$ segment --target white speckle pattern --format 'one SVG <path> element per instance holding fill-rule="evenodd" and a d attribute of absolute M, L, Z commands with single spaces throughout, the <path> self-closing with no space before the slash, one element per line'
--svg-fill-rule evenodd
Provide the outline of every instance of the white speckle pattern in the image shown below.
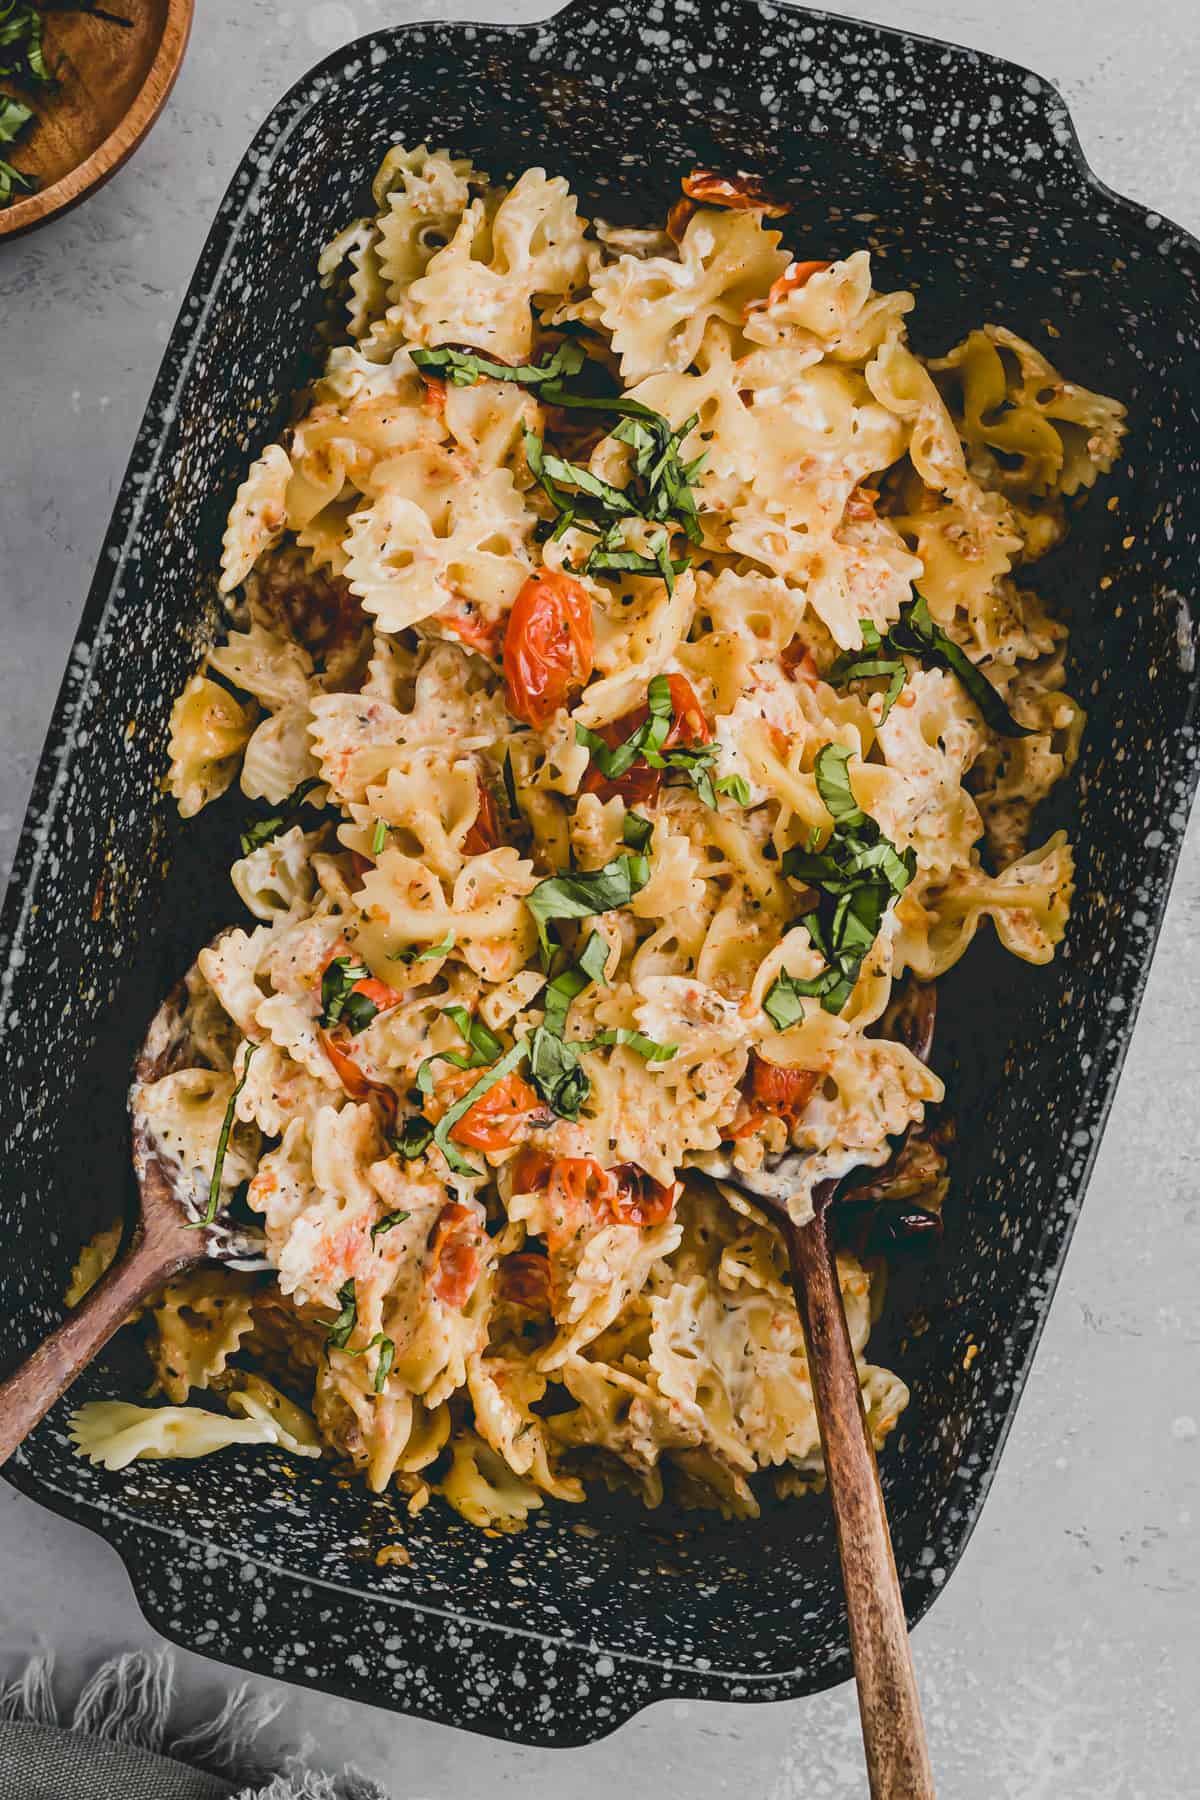
<path fill-rule="evenodd" d="M 882 1355 L 913 1384 L 916 1400 L 884 1472 L 910 1615 L 919 1616 L 948 1577 L 977 1517 L 1056 1281 L 1135 1015 L 1196 778 L 1194 622 L 1185 611 L 1196 553 L 1200 254 L 1171 223 L 1106 193 L 1085 169 L 1062 99 L 1039 78 L 990 58 L 799 10 L 699 0 L 632 8 L 585 0 L 567 18 L 518 30 L 434 25 L 378 34 L 332 56 L 275 109 L 238 170 L 176 324 L 126 478 L 36 786 L 0 940 L 7 1193 L 5 1312 L 28 1345 L 51 1324 L 77 1242 L 80 1167 L 98 1220 L 127 1186 L 122 1091 L 139 1025 L 221 915 L 233 815 L 219 808 L 184 840 L 160 793 L 167 711 L 215 620 L 214 575 L 224 512 L 246 454 L 267 439 L 306 367 L 303 343 L 320 310 L 308 247 L 357 210 L 361 188 L 392 137 L 435 136 L 500 175 L 535 161 L 564 172 L 598 209 L 634 219 L 659 209 L 694 162 L 766 171 L 796 202 L 787 230 L 815 256 L 870 246 L 882 285 L 916 288 L 934 348 L 978 316 L 996 316 L 1033 339 L 1069 338 L 1072 371 L 1130 403 L 1129 469 L 1111 511 L 1094 504 L 1076 519 L 1069 553 L 1043 566 L 1073 611 L 1074 691 L 1090 693 L 1090 727 L 1068 807 L 1081 852 L 1076 918 L 1059 962 L 1016 979 L 980 954 L 950 983 L 943 1044 L 954 1073 L 962 1138 L 947 1258 L 897 1298 Z M 94 1470 L 74 1458 L 56 1412 L 12 1465 L 20 1488 L 104 1534 L 125 1558 L 147 1615 L 166 1635 L 232 1663 L 529 1743 L 587 1742 L 662 1696 L 776 1699 L 833 1685 L 849 1672 L 832 1536 L 820 1503 L 770 1514 L 755 1526 L 689 1526 L 621 1510 L 540 1514 L 524 1537 L 487 1539 L 432 1508 L 409 1522 L 380 1500 L 276 1456 Z M 326 3 L 302 11 L 323 44 L 343 34 L 354 8 Z M 72 1402 L 113 1389 L 120 1352 L 78 1387 Z M 412 1563 L 378 1567 L 374 1552 L 402 1532 Z M 654 166 L 606 147 L 655 144 Z M 1187 1455 L 1195 1421 L 1179 1418 L 1171 1431 Z M 985 1010 L 997 1021 L 984 1044 L 971 1025 Z"/>

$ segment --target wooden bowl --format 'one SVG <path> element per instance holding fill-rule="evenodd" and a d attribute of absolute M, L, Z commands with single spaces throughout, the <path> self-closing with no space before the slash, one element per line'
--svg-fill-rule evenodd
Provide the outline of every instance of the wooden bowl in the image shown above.
<path fill-rule="evenodd" d="M 38 189 L 0 212 L 0 238 L 31 230 L 75 205 L 115 173 L 139 145 L 161 112 L 181 66 L 193 16 L 194 0 L 108 0 L 112 10 L 132 20 L 128 29 L 87 13 L 51 13 L 47 19 L 47 50 L 61 84 L 54 90 L 23 95 L 35 109 L 36 119 L 24 140 L 8 153 L 17 166 L 38 180 Z"/>

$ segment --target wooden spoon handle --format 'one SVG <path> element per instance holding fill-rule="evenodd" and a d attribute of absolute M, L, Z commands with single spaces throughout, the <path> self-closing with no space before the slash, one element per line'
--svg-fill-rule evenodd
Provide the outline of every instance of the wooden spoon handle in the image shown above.
<path fill-rule="evenodd" d="M 139 1303 L 181 1269 L 202 1259 L 199 1247 L 182 1256 L 177 1248 L 146 1237 L 140 1228 L 126 1252 L 116 1260 L 78 1306 L 14 1374 L 0 1385 L 0 1466 L 10 1456 L 87 1365 L 95 1357 Z"/>
<path fill-rule="evenodd" d="M 843 1574 L 865 1750 L 873 1800 L 932 1800 L 935 1791 L 890 1535 L 843 1305 L 825 1213 L 807 1225 L 787 1231 L 797 1302 L 803 1326 Z"/>

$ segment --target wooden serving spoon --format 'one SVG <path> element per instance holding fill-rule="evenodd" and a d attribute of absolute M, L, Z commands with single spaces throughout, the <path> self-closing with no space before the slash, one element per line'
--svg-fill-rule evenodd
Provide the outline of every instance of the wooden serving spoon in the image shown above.
<path fill-rule="evenodd" d="M 268 1266 L 261 1254 L 261 1238 L 219 1214 L 211 1225 L 203 1225 L 203 1198 L 173 1160 L 165 1156 L 134 1112 L 133 1161 L 140 1194 L 139 1219 L 123 1251 L 71 1314 L 0 1388 L 0 1461 L 2 1465 L 144 1299 L 182 1272 L 209 1260 L 249 1268 Z M 161 1078 L 187 1062 L 188 1039 L 182 1011 L 186 991 L 181 983 L 155 1015 L 135 1066 L 135 1087 Z"/>
<path fill-rule="evenodd" d="M 842 1569 L 869 1782 L 872 1800 L 934 1800 L 935 1790 L 890 1534 L 838 1278 L 829 1213 L 840 1182 L 833 1179 L 815 1184 L 813 1218 L 798 1226 L 791 1216 L 786 1197 L 797 1188 L 806 1153 L 794 1150 L 774 1159 L 760 1172 L 745 1174 L 720 1157 L 702 1156 L 695 1160 L 718 1184 L 745 1196 L 777 1225 L 787 1245 L 796 1303 L 802 1325 Z M 888 1019 L 890 1032 L 926 1063 L 932 1046 L 936 1002 L 934 987 L 913 982 Z"/>

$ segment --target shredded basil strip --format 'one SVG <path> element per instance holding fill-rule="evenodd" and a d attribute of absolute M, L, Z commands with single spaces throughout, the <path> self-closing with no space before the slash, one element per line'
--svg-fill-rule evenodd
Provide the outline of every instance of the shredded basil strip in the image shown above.
<path fill-rule="evenodd" d="M 344 1021 L 351 1035 L 357 1035 L 367 1027 L 378 1014 L 379 1008 L 368 996 L 353 991 L 357 983 L 371 978 L 370 971 L 364 964 L 354 962 L 347 954 L 333 959 L 324 971 L 321 989 L 321 1023 L 328 1028 Z"/>
<path fill-rule="evenodd" d="M 442 1016 L 449 1017 L 456 1026 L 468 1047 L 467 1053 L 452 1050 L 434 1053 L 422 1062 L 417 1072 L 416 1085 L 422 1095 L 429 1095 L 434 1087 L 433 1065 L 439 1061 L 447 1061 L 460 1070 L 486 1067 L 503 1054 L 503 1045 L 483 1022 L 474 1018 L 465 1007 L 457 1005 L 444 1009 Z"/>
<path fill-rule="evenodd" d="M 824 1010 L 839 1013 L 850 995 L 891 903 L 903 893 L 916 873 L 916 856 L 911 847 L 901 853 L 883 834 L 877 822 L 860 807 L 851 788 L 848 771 L 849 749 L 828 743 L 817 756 L 815 769 L 818 791 L 835 824 L 824 849 L 796 846 L 786 852 L 780 864 L 784 875 L 817 888 L 818 906 L 805 917 L 812 943 L 825 960 L 826 967 L 812 979 L 780 976 L 763 1002 L 774 1023 L 782 1016 L 797 1022 L 796 996 L 818 997 Z"/>
<path fill-rule="evenodd" d="M 407 1221 L 411 1216 L 410 1212 L 403 1210 L 396 1210 L 387 1214 L 373 1226 L 370 1233 L 372 1243 L 379 1237 L 389 1232 L 400 1224 Z"/>
<path fill-rule="evenodd" d="M 603 1030 L 581 1047 L 606 1046 L 619 1046 L 628 1047 L 648 1061 L 670 1061 L 677 1053 L 678 1045 L 659 1043 L 637 1030 L 622 1027 Z"/>
<path fill-rule="evenodd" d="M 320 778 L 309 778 L 299 784 L 283 802 L 278 812 L 260 820 L 247 820 L 240 837 L 242 855 L 248 855 L 273 839 L 283 831 L 290 818 L 298 813 L 308 794 L 322 785 Z"/>
<path fill-rule="evenodd" d="M 513 819 L 519 821 L 522 817 L 518 801 L 515 773 L 513 766 L 511 748 L 506 749 L 503 766 L 503 779 L 508 802 Z"/>
<path fill-rule="evenodd" d="M 714 785 L 717 794 L 727 796 L 733 799 L 738 806 L 745 807 L 750 804 L 751 790 L 747 781 L 741 775 L 735 774 L 719 778 Z"/>
<path fill-rule="evenodd" d="M 380 1350 L 373 1382 L 373 1390 L 377 1395 L 382 1392 L 394 1362 L 395 1354 L 395 1345 L 393 1339 L 379 1333 L 368 1348 L 378 1345 Z"/>
<path fill-rule="evenodd" d="M 602 868 L 593 872 L 563 873 L 541 881 L 524 900 L 535 922 L 543 957 L 548 965 L 552 947 L 547 928 L 551 921 L 593 916 L 628 904 L 650 879 L 650 864 L 646 855 L 636 853 L 619 855 Z"/>
<path fill-rule="evenodd" d="M 375 821 L 371 841 L 371 854 L 377 858 L 383 851 L 386 845 L 388 832 L 388 827 L 385 821 L 380 819 Z"/>
<path fill-rule="evenodd" d="M 861 652 L 847 652 L 838 657 L 829 669 L 826 678 L 830 685 L 840 687 L 861 679 L 889 678 L 889 685 L 885 694 L 880 723 L 886 721 L 907 680 L 907 668 L 900 655 L 887 656 L 880 653 L 892 646 L 883 640 L 873 621 L 864 618 L 861 622 L 863 645 Z"/>
<path fill-rule="evenodd" d="M 890 676 L 881 721 L 886 719 L 906 680 L 905 664 L 898 659 L 910 654 L 927 666 L 940 666 L 954 674 L 990 729 L 1005 737 L 1021 737 L 1033 734 L 1032 729 L 1018 723 L 1000 694 L 962 648 L 931 617 L 926 599 L 917 591 L 913 600 L 902 605 L 898 622 L 884 637 L 870 621 L 863 621 L 863 652 L 841 655 L 830 668 L 827 680 L 836 687 L 858 679 Z"/>
<path fill-rule="evenodd" d="M 866 817 L 853 793 L 848 772 L 848 765 L 851 752 L 844 746 L 830 744 L 823 747 L 816 760 L 815 769 L 816 784 L 822 801 L 836 823 L 848 827 L 862 824 Z"/>
<path fill-rule="evenodd" d="M 193 1222 L 193 1228 L 200 1228 L 213 1224 L 219 1209 L 222 1171 L 235 1118 L 236 1101 L 245 1087 L 251 1060 L 258 1046 L 254 1041 L 248 1041 L 242 1072 L 231 1093 L 225 1112 L 217 1143 L 205 1215 L 199 1220 Z"/>
<path fill-rule="evenodd" d="M 625 815 L 622 827 L 623 842 L 628 847 L 639 852 L 644 852 L 650 843 L 653 832 L 653 822 L 634 810 L 628 810 Z"/>
<path fill-rule="evenodd" d="M 405 1118 L 391 1141 L 395 1150 L 404 1161 L 413 1161 L 424 1153 L 433 1139 L 434 1126 L 420 1114 Z"/>
<path fill-rule="evenodd" d="M 340 1289 L 337 1296 L 343 1310 L 327 1333 L 326 1349 L 337 1348 L 352 1357 L 364 1356 L 374 1349 L 379 1350 L 372 1390 L 377 1394 L 381 1393 L 394 1362 L 395 1346 L 393 1340 L 382 1332 L 377 1333 L 367 1344 L 356 1350 L 348 1347 L 349 1339 L 357 1325 L 357 1302 L 353 1278 Z"/>
<path fill-rule="evenodd" d="M 411 353 L 412 361 L 420 371 L 449 381 L 458 386 L 470 386 L 485 378 L 528 387 L 535 387 L 579 374 L 587 359 L 579 345 L 568 341 L 561 344 L 543 364 L 527 364 L 510 367 L 470 348 L 451 345 L 414 349 Z"/>
<path fill-rule="evenodd" d="M 592 760 L 606 780 L 620 779 L 641 755 L 647 762 L 660 751 L 670 731 L 674 716 L 668 679 L 658 674 L 651 679 L 647 690 L 648 718 L 636 727 L 627 739 L 615 748 L 610 748 L 602 737 L 581 724 L 575 724 L 576 743 L 588 749 Z"/>
<path fill-rule="evenodd" d="M 530 1037 L 530 1077 L 538 1094 L 561 1118 L 576 1119 L 582 1104 L 590 1094 L 590 1080 L 580 1064 L 577 1045 L 564 1037 L 571 1002 L 591 984 L 604 982 L 609 947 L 599 932 L 590 934 L 577 961 L 549 982 L 543 991 L 544 1021 Z"/>
<path fill-rule="evenodd" d="M 593 932 L 589 937 L 576 963 L 547 983 L 542 995 L 546 1030 L 562 1038 L 570 1005 L 590 984 L 604 982 L 604 973 L 609 951 L 607 943 L 599 933 Z"/>
<path fill-rule="evenodd" d="M 408 946 L 391 954 L 388 960 L 393 960 L 408 964 L 429 960 L 441 959 L 453 949 L 456 941 L 456 933 L 451 929 L 442 941 L 418 951 L 414 946 Z"/>
<path fill-rule="evenodd" d="M 338 1291 L 337 1298 L 342 1310 L 338 1317 L 327 1330 L 326 1348 L 344 1349 L 357 1326 L 357 1306 L 355 1280 L 350 1278 Z"/>

